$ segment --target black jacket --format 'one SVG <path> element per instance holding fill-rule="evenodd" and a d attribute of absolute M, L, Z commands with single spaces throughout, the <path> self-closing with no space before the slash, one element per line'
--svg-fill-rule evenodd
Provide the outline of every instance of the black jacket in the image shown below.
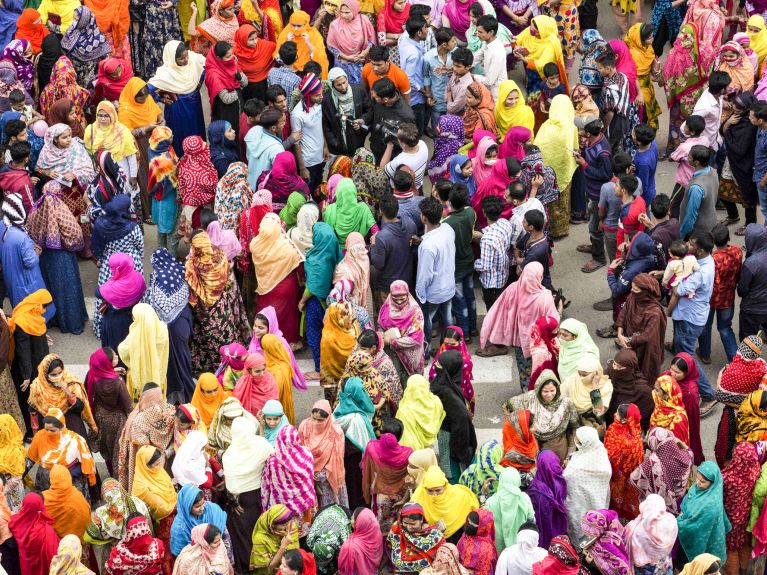
<path fill-rule="evenodd" d="M 343 123 L 337 116 L 338 112 L 332 96 L 332 88 L 325 93 L 322 104 L 322 120 L 326 143 L 331 154 L 336 155 L 343 155 L 351 157 L 358 148 L 363 146 L 367 135 L 366 131 L 353 129 L 350 121 L 361 118 L 372 109 L 370 98 L 362 86 L 358 84 L 349 84 L 353 95 L 355 112 L 354 117 Z M 342 135 L 343 128 L 346 132 L 346 143 L 345 147 Z"/>

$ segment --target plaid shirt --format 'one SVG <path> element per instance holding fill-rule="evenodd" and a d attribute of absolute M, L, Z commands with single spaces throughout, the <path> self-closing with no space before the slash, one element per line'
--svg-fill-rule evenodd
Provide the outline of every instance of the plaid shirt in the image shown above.
<path fill-rule="evenodd" d="M 715 275 L 713 291 L 710 301 L 710 305 L 712 309 L 728 309 L 734 306 L 735 293 L 741 270 L 742 264 L 742 250 L 737 246 L 728 246 L 728 247 L 714 251 L 712 255 L 715 265 Z"/>
<path fill-rule="evenodd" d="M 508 220 L 501 218 L 499 220 L 483 229 L 480 241 L 480 259 L 474 261 L 474 269 L 479 273 L 481 285 L 487 289 L 506 287 L 509 275 L 509 252 L 513 230 Z"/>

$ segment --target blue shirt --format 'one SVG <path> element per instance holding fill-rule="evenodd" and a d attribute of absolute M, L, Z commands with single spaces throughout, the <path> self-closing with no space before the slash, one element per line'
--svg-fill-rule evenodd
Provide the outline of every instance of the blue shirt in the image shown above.
<path fill-rule="evenodd" d="M 423 73 L 423 62 L 424 58 L 420 42 L 411 39 L 407 34 L 403 34 L 400 39 L 398 45 L 400 60 L 400 66 L 407 75 L 411 84 L 410 102 L 411 106 L 421 104 L 425 104 L 426 100 L 422 90 L 424 86 Z"/>
<path fill-rule="evenodd" d="M 658 150 L 656 142 L 654 140 L 647 151 L 642 152 L 637 151 L 634 158 L 634 165 L 636 169 L 636 175 L 642 183 L 643 189 L 642 195 L 648 207 L 656 194 L 655 177 L 658 160 Z"/>
<path fill-rule="evenodd" d="M 701 203 L 705 195 L 704 190 L 696 184 L 692 184 L 686 189 L 687 200 L 686 211 L 684 219 L 680 227 L 680 237 L 685 238 L 687 234 L 691 233 L 697 220 Z M 711 169 L 709 166 L 693 172 L 693 178 Z"/>
<path fill-rule="evenodd" d="M 754 164 L 753 181 L 758 183 L 764 176 L 767 171 L 767 129 L 757 129 L 756 142 L 754 157 Z"/>
<path fill-rule="evenodd" d="M 697 326 L 706 326 L 710 309 L 710 301 L 713 291 L 715 275 L 715 264 L 713 258 L 709 255 L 697 260 L 700 268 L 677 285 L 677 292 L 680 297 L 678 302 L 672 313 L 672 319 L 678 321 L 686 321 Z M 689 297 L 685 297 L 693 292 L 695 293 Z"/>
<path fill-rule="evenodd" d="M 451 73 L 452 61 L 451 53 L 448 53 L 444 63 L 439 55 L 437 47 L 425 53 L 423 57 L 423 80 L 424 86 L 431 87 L 432 95 L 435 101 L 434 110 L 443 113 L 447 111 L 446 98 L 446 90 Z M 439 72 L 439 68 L 448 68 L 448 72 Z"/>
<path fill-rule="evenodd" d="M 439 304 L 449 301 L 455 294 L 455 234 L 452 228 L 446 224 L 441 224 L 440 226 L 424 234 L 418 249 L 418 260 L 416 284 L 416 295 L 421 304 L 430 303 Z"/>

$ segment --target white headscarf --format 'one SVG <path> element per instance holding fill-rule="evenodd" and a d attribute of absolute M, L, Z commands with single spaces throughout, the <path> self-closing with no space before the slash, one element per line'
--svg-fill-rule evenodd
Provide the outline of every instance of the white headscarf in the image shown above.
<path fill-rule="evenodd" d="M 573 542 L 579 542 L 582 536 L 581 527 L 581 520 L 586 512 L 598 509 L 604 509 L 609 506 L 610 492 L 610 481 L 612 474 L 612 467 L 605 447 L 600 441 L 596 429 L 584 426 L 576 429 L 576 437 L 580 444 L 579 448 L 572 456 L 564 471 L 563 475 L 567 483 L 567 491 L 566 505 L 568 512 L 568 534 Z"/>
<path fill-rule="evenodd" d="M 257 429 L 253 420 L 242 417 L 238 417 L 232 421 L 231 431 L 232 439 L 230 445 L 223 454 L 222 459 L 227 490 L 234 494 L 240 494 L 256 490 L 261 487 L 262 474 L 268 457 L 274 450 L 268 440 L 256 433 Z"/>
<path fill-rule="evenodd" d="M 530 529 L 521 529 L 517 535 L 517 542 L 503 551 L 499 557 L 494 575 L 532 575 L 533 564 L 541 561 L 549 554 L 546 550 L 538 547 L 539 535 L 537 531 Z"/>
<path fill-rule="evenodd" d="M 206 470 L 208 468 L 207 457 L 203 451 L 207 445 L 207 436 L 203 433 L 197 430 L 193 430 L 188 433 L 185 440 L 179 448 L 175 456 L 172 466 L 172 471 L 175 481 L 181 486 L 190 484 L 198 487 L 207 481 Z"/>

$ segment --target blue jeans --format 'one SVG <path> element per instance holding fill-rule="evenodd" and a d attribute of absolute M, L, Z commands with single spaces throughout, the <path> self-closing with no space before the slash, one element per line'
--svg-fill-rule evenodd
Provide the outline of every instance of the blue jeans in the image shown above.
<path fill-rule="evenodd" d="M 456 291 L 452 301 L 452 309 L 455 320 L 459 326 L 463 331 L 465 339 L 470 337 L 471 332 L 476 329 L 477 325 L 476 302 L 474 290 L 474 283 L 473 272 L 469 272 L 466 276 L 456 279 Z"/>
<path fill-rule="evenodd" d="M 732 322 L 734 315 L 734 308 L 720 309 L 712 309 L 710 311 L 707 322 L 698 340 L 699 343 L 700 355 L 705 358 L 710 358 L 711 352 L 711 339 L 714 316 L 716 316 L 717 329 L 727 357 L 727 361 L 731 362 L 737 351 L 737 342 L 736 337 L 732 328 Z"/>
<path fill-rule="evenodd" d="M 425 351 L 428 355 L 431 346 L 432 334 L 432 327 L 434 316 L 438 314 L 438 320 L 440 323 L 440 332 L 439 341 L 441 341 L 447 326 L 451 324 L 452 320 L 452 299 L 440 304 L 428 302 L 420 304 L 424 318 L 424 331 L 426 347 Z"/>
<path fill-rule="evenodd" d="M 757 186 L 759 205 L 761 211 L 766 221 L 767 221 L 767 188 Z"/>
<path fill-rule="evenodd" d="M 685 352 L 691 355 L 696 362 L 699 373 L 698 387 L 700 396 L 702 401 L 709 401 L 713 400 L 713 390 L 704 372 L 702 367 L 695 357 L 695 348 L 699 337 L 706 326 L 698 326 L 683 320 L 674 320 L 673 324 L 674 336 L 674 353 L 678 353 Z"/>

